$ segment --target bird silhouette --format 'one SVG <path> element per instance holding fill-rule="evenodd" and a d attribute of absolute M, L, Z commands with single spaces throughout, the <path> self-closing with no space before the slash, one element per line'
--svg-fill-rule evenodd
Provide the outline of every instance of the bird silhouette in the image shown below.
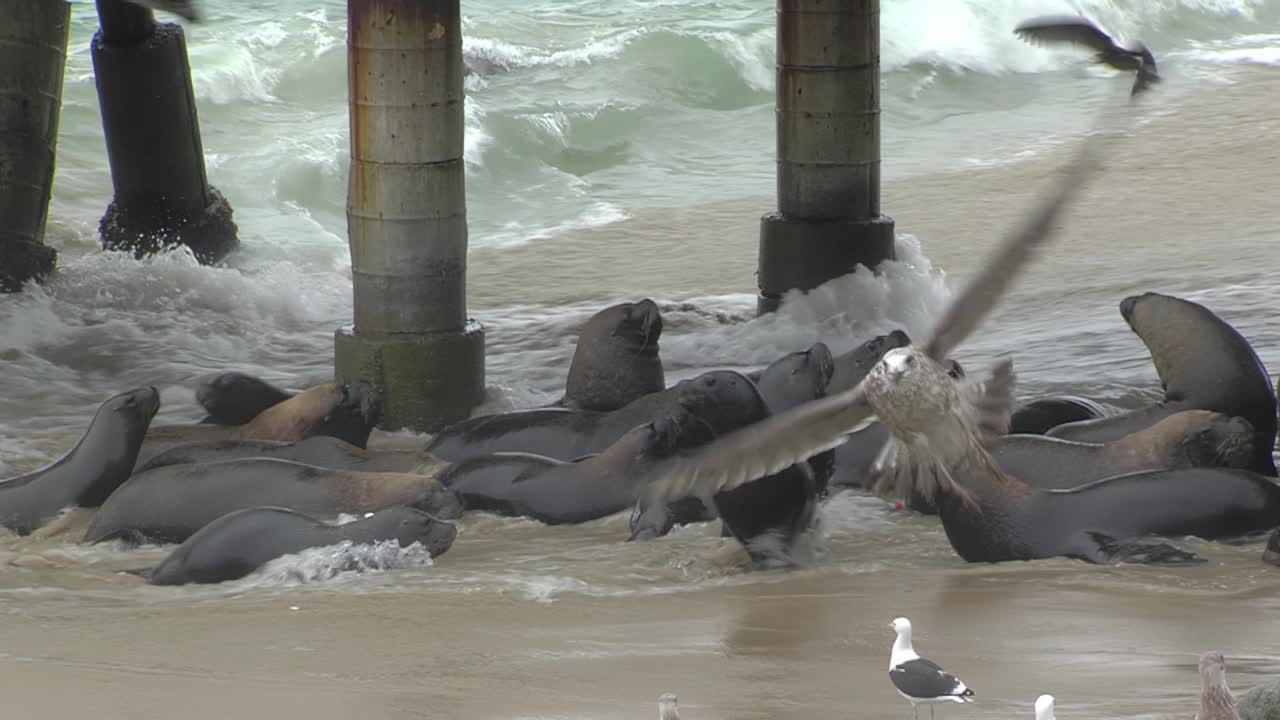
<path fill-rule="evenodd" d="M 1130 47 L 1121 46 L 1108 34 L 1086 17 L 1066 15 L 1048 15 L 1025 20 L 1015 28 L 1014 33 L 1025 41 L 1035 45 L 1066 44 L 1086 47 L 1097 52 L 1094 61 L 1122 71 L 1134 71 L 1136 75 L 1131 91 L 1131 97 L 1147 89 L 1150 85 L 1161 81 L 1154 56 L 1144 44 L 1136 42 Z"/>

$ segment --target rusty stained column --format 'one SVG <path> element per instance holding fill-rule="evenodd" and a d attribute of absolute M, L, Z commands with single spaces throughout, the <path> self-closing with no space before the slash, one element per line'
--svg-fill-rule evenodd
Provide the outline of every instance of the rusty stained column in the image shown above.
<path fill-rule="evenodd" d="M 230 205 L 217 189 L 208 183 L 183 28 L 174 22 L 157 23 L 150 9 L 120 0 L 96 0 L 100 26 L 90 44 L 114 195 L 99 224 L 102 247 L 109 250 L 129 250 L 138 258 L 177 245 L 187 245 L 201 263 L 215 264 L 238 246 L 238 232 Z"/>
<path fill-rule="evenodd" d="M 376 385 L 382 396 L 382 428 L 430 432 L 467 417 L 484 396 L 484 332 L 479 323 L 466 317 L 467 232 L 463 152 L 464 108 L 462 41 L 459 0 L 348 0 L 348 58 L 351 161 L 348 194 L 348 235 L 352 265 L 354 324 L 335 333 L 335 372 L 339 382 L 362 378 Z"/>
<path fill-rule="evenodd" d="M 882 260 L 894 258 L 894 220 L 880 212 L 879 14 L 879 0 L 777 0 L 776 134 L 778 211 L 762 216 L 758 266 L 759 313 L 775 311 L 783 294 L 791 289 L 809 290 L 854 270 L 858 263 L 874 269 Z"/>
<path fill-rule="evenodd" d="M 40 279 L 55 270 L 57 252 L 43 243 L 54 175 L 63 81 L 70 20 L 70 5 L 63 0 L 22 1 L 0 2 L 0 89 L 0 292 L 18 292 L 28 280 Z"/>

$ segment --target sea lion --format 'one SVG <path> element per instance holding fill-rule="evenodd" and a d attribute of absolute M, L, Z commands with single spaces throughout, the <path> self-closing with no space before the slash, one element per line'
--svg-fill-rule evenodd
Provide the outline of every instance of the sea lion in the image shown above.
<path fill-rule="evenodd" d="M 757 373 L 753 383 L 757 392 L 742 391 L 733 395 L 738 410 L 726 413 L 727 404 L 720 407 L 710 425 L 716 432 L 725 432 L 738 428 L 744 416 L 762 416 L 756 396 L 764 401 L 764 414 L 783 411 L 825 395 L 834 369 L 833 360 L 829 348 L 819 341 L 807 350 L 788 353 Z M 717 515 L 713 506 L 706 514 L 697 512 L 705 504 L 692 502 L 697 498 L 684 498 L 669 507 L 635 505 L 630 521 L 631 533 L 629 540 L 644 540 L 664 536 L 676 525 L 712 520 Z M 813 456 L 807 460 L 816 492 L 820 496 L 824 495 L 835 465 L 834 452 L 828 451 Z M 729 495 L 722 500 L 736 508 L 734 523 L 745 537 L 753 537 L 758 533 L 750 527 L 748 519 L 752 514 L 741 505 L 751 501 L 752 493 Z M 797 507 L 803 504 L 802 497 L 806 491 L 802 491 L 788 501 Z M 732 536 L 730 523 L 722 523 L 722 536 Z M 763 496 L 774 497 L 780 495 L 776 489 L 762 492 Z M 775 522 L 767 516 L 762 516 L 767 525 Z M 810 483 L 810 478 L 802 478 L 801 483 Z"/>
<path fill-rule="evenodd" d="M 136 474 L 167 465 L 202 463 L 257 457 L 281 459 L 326 468 L 367 472 L 383 472 L 432 474 L 445 463 L 420 450 L 364 449 L 334 437 L 320 435 L 293 442 L 258 440 L 220 440 L 177 445 L 156 455 L 137 467 Z"/>
<path fill-rule="evenodd" d="M 887 334 L 874 336 L 853 349 L 834 358 L 834 370 L 826 391 L 832 394 L 847 391 L 859 384 L 888 350 L 904 347 L 910 345 L 910 338 L 904 330 L 896 329 Z"/>
<path fill-rule="evenodd" d="M 433 559 L 448 551 L 457 536 L 456 526 L 417 509 L 401 506 L 389 507 L 350 523 L 335 526 L 288 508 L 265 506 L 233 511 L 215 519 L 190 536 L 154 568 L 129 572 L 140 575 L 151 585 L 182 585 L 190 583 L 218 583 L 242 578 L 274 559 L 311 548 L 332 546 L 340 543 L 365 544 L 394 540 L 404 549 L 418 542 Z"/>
<path fill-rule="evenodd" d="M 1095 401 L 1085 398 L 1068 395 L 1054 395 L 1035 399 L 1023 404 L 1014 411 L 1010 424 L 1009 434 L 1032 434 L 1043 435 L 1053 428 L 1066 423 L 1109 417 L 1115 413 Z"/>
<path fill-rule="evenodd" d="M 437 458 L 451 462 L 496 452 L 527 452 L 566 461 L 602 451 L 632 428 L 673 412 L 685 393 L 696 393 L 701 407 L 713 407 L 717 402 L 717 394 L 730 387 L 722 383 L 717 386 L 717 378 L 728 378 L 723 373 L 741 374 L 731 371 L 710 371 L 690 379 L 684 380 L 660 392 L 644 396 L 615 411 L 604 413 L 555 408 L 541 408 L 469 418 L 438 432 L 426 446 L 426 451 Z"/>
<path fill-rule="evenodd" d="M 32 473 L 0 481 L 0 525 L 20 535 L 26 535 L 42 527 L 66 508 L 75 507 L 93 508 L 102 504 L 112 492 L 128 479 L 150 423 L 160 407 L 160 395 L 155 387 L 145 386 L 112 396 L 100 405 L 84 434 L 72 449 L 56 461 Z"/>
<path fill-rule="evenodd" d="M 1131 433 L 1173 413 L 1190 409 L 1208 410 L 1249 420 L 1255 431 L 1252 471 L 1276 477 L 1277 473 L 1272 455 L 1276 442 L 1277 420 L 1276 396 L 1268 372 L 1249 342 L 1232 326 L 1201 304 L 1168 295 L 1151 292 L 1122 299 L 1119 308 L 1123 319 L 1148 348 L 1166 399 L 1150 406 L 1106 418 L 1058 425 L 1046 434 L 1053 437 L 1084 442 L 1107 442 Z"/>
<path fill-rule="evenodd" d="M 572 409 L 603 412 L 617 410 L 640 397 L 665 390 L 666 384 L 663 365 L 659 355 L 659 341 L 664 324 L 657 304 L 647 298 L 637 302 L 625 302 L 605 308 L 591 317 L 580 332 L 567 377 L 565 393 L 554 405 Z"/>
<path fill-rule="evenodd" d="M 621 512 L 631 506 L 633 499 L 626 478 L 637 464 L 645 462 L 647 457 L 666 455 L 695 438 L 706 439 L 710 436 L 703 423 L 682 410 L 632 429 L 602 452 L 567 462 L 532 453 L 504 452 L 468 458 L 443 469 L 437 476 L 442 485 L 457 493 L 467 510 L 491 512 L 507 516 L 523 516 L 551 525 L 584 523 Z"/>
<path fill-rule="evenodd" d="M 260 505 L 279 506 L 322 517 L 333 517 L 340 513 L 372 512 L 395 505 L 409 505 L 446 520 L 460 516 L 462 508 L 459 498 L 432 477 L 418 474 L 341 471 L 270 458 L 254 458 L 189 465 L 169 465 L 135 475 L 117 489 L 96 513 L 83 539 L 90 544 L 118 538 L 133 542 L 181 543 L 213 519 L 232 511 Z"/>
<path fill-rule="evenodd" d="M 1108 443 L 1080 443 L 1036 435 L 1010 435 L 993 440 L 989 446 L 990 453 L 1003 469 L 1039 489 L 1068 489 L 1108 477 L 1137 471 L 1197 467 L 1247 468 L 1253 457 L 1253 427 L 1245 420 L 1203 410 L 1191 410 L 1173 414 L 1146 428 Z"/>
<path fill-rule="evenodd" d="M 1067 490 L 1039 490 L 983 458 L 973 456 L 951 467 L 951 475 L 976 501 L 976 511 L 951 493 L 943 492 L 938 500 L 939 515 L 947 538 L 959 556 L 967 562 L 993 562 L 1068 557 L 1099 564 L 1130 562 L 1157 564 L 1183 564 L 1203 562 L 1199 557 L 1167 543 L 1142 540 L 1147 536 L 1177 537 L 1193 536 L 1212 541 L 1250 536 L 1280 526 L 1280 485 L 1266 477 L 1245 469 L 1212 467 L 1144 471 L 1109 477 Z"/>
<path fill-rule="evenodd" d="M 365 448 L 369 436 L 379 419 L 381 407 L 374 386 L 363 380 L 357 380 L 347 384 L 327 383 L 313 386 L 285 401 L 270 407 L 243 426 L 233 427 L 206 424 L 153 426 L 149 430 L 138 459 L 138 467 L 146 465 L 152 457 L 175 446 L 189 443 L 239 439 L 254 440 L 296 441 L 319 435 L 335 437 L 361 448 Z"/>
<path fill-rule="evenodd" d="M 261 379 L 241 372 L 232 371 L 207 375 L 198 379 L 194 397 L 209 415 L 201 422 L 222 425 L 235 426 L 247 424 L 267 409 L 293 397 L 297 394 L 278 387 Z"/>

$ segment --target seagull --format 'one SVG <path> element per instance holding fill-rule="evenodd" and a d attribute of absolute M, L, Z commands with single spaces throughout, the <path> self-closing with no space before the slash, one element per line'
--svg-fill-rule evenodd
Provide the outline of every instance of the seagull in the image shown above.
<path fill-rule="evenodd" d="M 678 699 L 676 694 L 667 692 L 661 695 L 658 702 L 659 714 L 659 720 L 680 720 L 678 708 Z"/>
<path fill-rule="evenodd" d="M 1035 702 L 1035 714 L 1036 720 L 1056 720 L 1055 713 L 1055 701 L 1054 696 L 1047 694 L 1041 694 Z"/>
<path fill-rule="evenodd" d="M 126 0 L 133 4 L 153 10 L 158 10 L 175 14 L 193 23 L 202 22 L 202 15 L 196 0 Z"/>
<path fill-rule="evenodd" d="M 1199 656 L 1199 670 L 1201 681 L 1200 707 L 1194 720 L 1240 720 L 1235 699 L 1227 685 L 1225 671 L 1225 659 L 1220 651 L 1208 651 Z"/>
<path fill-rule="evenodd" d="M 877 415 L 891 435 L 872 465 L 873 490 L 883 497 L 909 498 L 915 492 L 929 500 L 940 485 L 972 508 L 977 506 L 970 493 L 953 480 L 948 468 L 971 457 L 994 464 L 982 443 L 993 434 L 1005 434 L 1012 411 L 1014 382 L 1011 360 L 1002 360 L 984 376 L 971 372 L 958 379 L 951 376 L 948 355 L 978 327 L 1037 251 L 1057 231 L 1062 214 L 1093 175 L 1099 159 L 1102 133 L 1086 135 L 1077 156 L 1062 170 L 1053 190 L 982 264 L 977 276 L 952 300 L 922 345 L 891 349 L 856 387 L 791 408 L 691 449 L 647 458 L 627 477 L 630 488 L 645 506 L 661 506 L 693 495 L 707 502 L 715 495 L 768 476 L 843 443 L 849 434 L 870 423 Z"/>
<path fill-rule="evenodd" d="M 1121 71 L 1137 71 L 1131 91 L 1131 98 L 1143 91 L 1152 83 L 1160 82 L 1155 59 L 1149 49 L 1139 41 L 1129 48 L 1118 45 L 1113 38 L 1086 17 L 1066 15 L 1046 15 L 1024 21 L 1015 28 L 1014 33 L 1027 42 L 1039 45 L 1058 43 L 1084 46 L 1097 52 L 1094 61 Z"/>
<path fill-rule="evenodd" d="M 937 664 L 918 655 L 912 647 L 912 625 L 906 617 L 898 617 L 890 625 L 898 633 L 892 648 L 889 666 L 889 677 L 900 695 L 910 702 L 918 720 L 918 703 L 929 703 L 932 717 L 935 703 L 951 701 L 959 703 L 973 702 L 974 692 L 955 676 L 945 671 Z"/>

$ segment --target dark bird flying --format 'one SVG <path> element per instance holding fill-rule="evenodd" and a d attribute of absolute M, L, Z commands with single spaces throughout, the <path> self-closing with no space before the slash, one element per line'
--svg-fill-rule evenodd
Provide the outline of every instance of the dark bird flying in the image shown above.
<path fill-rule="evenodd" d="M 1128 47 L 1118 45 L 1113 38 L 1084 16 L 1058 15 L 1037 17 L 1024 21 L 1015 28 L 1014 33 L 1022 39 L 1035 45 L 1066 44 L 1086 47 L 1096 52 L 1095 61 L 1121 71 L 1135 71 L 1136 77 L 1131 92 L 1131 98 L 1146 89 L 1150 84 L 1160 82 L 1155 59 L 1149 49 L 1139 41 Z"/>

